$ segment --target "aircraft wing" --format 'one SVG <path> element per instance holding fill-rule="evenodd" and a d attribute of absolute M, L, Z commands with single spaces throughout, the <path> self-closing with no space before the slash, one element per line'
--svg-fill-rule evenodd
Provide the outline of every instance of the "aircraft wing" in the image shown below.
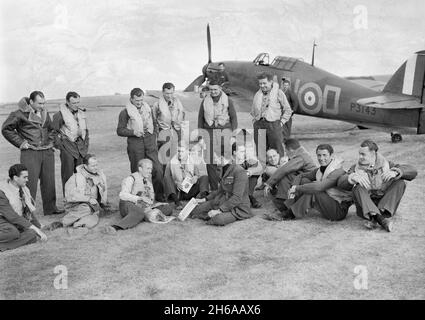
<path fill-rule="evenodd" d="M 390 93 L 386 93 L 381 95 L 376 96 L 357 100 L 357 104 L 365 106 L 370 107 L 385 109 L 417 109 L 422 108 L 425 106 L 419 102 L 418 99 L 412 96 L 404 95 L 399 95 Z"/>

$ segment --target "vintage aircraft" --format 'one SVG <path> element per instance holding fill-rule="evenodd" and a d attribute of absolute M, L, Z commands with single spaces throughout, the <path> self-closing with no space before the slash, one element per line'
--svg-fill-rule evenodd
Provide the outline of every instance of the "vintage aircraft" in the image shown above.
<path fill-rule="evenodd" d="M 277 80 L 286 79 L 291 80 L 291 89 L 295 94 L 298 100 L 298 107 L 294 113 L 330 119 L 340 120 L 356 124 L 360 127 L 373 128 L 392 132 L 392 142 L 402 141 L 400 132 L 411 132 L 410 128 L 415 128 L 417 134 L 425 133 L 424 83 L 425 79 L 425 51 L 417 52 L 401 66 L 386 84 L 382 80 L 389 77 L 356 77 L 342 78 L 314 66 L 314 46 L 312 63 L 308 64 L 299 59 L 281 56 L 275 57 L 271 64 L 268 53 L 261 53 L 252 61 L 231 61 L 211 62 L 211 40 L 209 26 L 207 26 L 208 62 L 202 69 L 203 74 L 194 80 L 184 91 L 191 91 L 219 71 L 219 64 L 224 65 L 233 99 L 242 104 L 241 109 L 250 110 L 253 96 L 258 89 L 257 74 L 261 72 L 267 72 L 273 74 Z"/>
<path fill-rule="evenodd" d="M 221 72 L 220 66 L 224 63 L 232 99 L 236 102 L 237 111 L 244 112 L 251 111 L 252 99 L 258 88 L 257 74 L 261 72 L 268 72 L 273 74 L 278 82 L 284 78 L 291 80 L 291 89 L 296 95 L 298 102 L 298 107 L 294 113 L 329 119 L 340 120 L 355 124 L 361 128 L 375 128 L 379 130 L 390 131 L 392 142 L 402 141 L 401 132 L 425 134 L 424 84 L 425 80 L 425 51 L 417 52 L 400 67 L 392 76 L 380 77 L 354 77 L 342 78 L 314 66 L 314 45 L 312 63 L 308 64 L 300 59 L 281 56 L 276 57 L 271 63 L 268 53 L 261 53 L 252 61 L 234 61 L 212 62 L 211 55 L 211 42 L 210 29 L 208 24 L 207 28 L 208 62 L 202 69 L 202 74 L 198 77 L 182 92 L 175 92 L 188 111 L 198 111 L 201 101 L 196 90 L 216 73 Z M 88 107 L 120 107 L 125 105 L 129 98 L 128 94 L 122 95 L 118 94 L 113 96 L 81 97 L 81 103 Z M 162 91 L 147 90 L 146 101 L 151 104 L 158 98 Z M 50 111 L 65 101 L 62 99 L 48 101 Z"/>

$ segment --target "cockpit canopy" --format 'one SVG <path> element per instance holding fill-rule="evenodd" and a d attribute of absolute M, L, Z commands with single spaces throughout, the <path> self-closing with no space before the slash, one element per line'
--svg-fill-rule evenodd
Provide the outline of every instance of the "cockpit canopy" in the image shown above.
<path fill-rule="evenodd" d="M 261 53 L 257 55 L 257 57 L 252 62 L 256 65 L 270 66 L 279 69 L 290 71 L 292 70 L 298 61 L 303 61 L 300 59 L 291 57 L 279 56 L 275 57 L 270 65 L 270 62 L 269 64 L 270 58 L 268 53 Z"/>

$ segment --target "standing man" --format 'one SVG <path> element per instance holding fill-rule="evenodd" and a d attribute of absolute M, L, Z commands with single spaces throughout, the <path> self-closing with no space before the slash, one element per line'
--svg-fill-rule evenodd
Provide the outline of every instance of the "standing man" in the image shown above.
<path fill-rule="evenodd" d="M 36 199 L 38 179 L 40 184 L 44 215 L 59 214 L 63 213 L 63 210 L 58 210 L 56 206 L 55 172 L 53 142 L 55 133 L 53 129 L 51 119 L 45 107 L 45 99 L 44 94 L 40 91 L 35 91 L 31 93 L 29 98 L 22 98 L 18 104 L 19 109 L 11 113 L 2 126 L 2 134 L 10 143 L 21 150 L 20 162 L 28 168 L 28 185 L 32 198 Z"/>
<path fill-rule="evenodd" d="M 389 218 L 395 214 L 402 197 L 405 191 L 406 185 L 405 181 L 411 181 L 416 177 L 417 173 L 416 169 L 412 166 L 408 165 L 399 165 L 385 159 L 378 151 L 378 147 L 376 143 L 370 140 L 364 140 L 360 146 L 358 163 L 352 166 L 347 173 L 338 179 L 338 187 L 352 191 L 354 202 L 356 206 L 356 212 L 359 217 L 368 220 L 365 226 L 370 229 L 375 229 L 379 225 L 389 233 L 392 229 L 392 222 Z"/>
<path fill-rule="evenodd" d="M 279 211 L 284 215 L 283 218 L 287 218 L 285 215 L 288 209 L 285 204 L 285 202 L 288 198 L 288 192 L 293 183 L 296 176 L 300 174 L 310 172 L 317 168 L 313 160 L 309 154 L 300 144 L 297 139 L 289 139 L 284 142 L 289 159 L 290 160 L 275 171 L 265 184 L 264 191 L 264 196 L 267 197 L 275 186 L 277 186 L 277 191 L 275 197 L 273 198 L 273 202 Z"/>
<path fill-rule="evenodd" d="M 80 97 L 78 93 L 74 92 L 68 92 L 66 96 L 66 103 L 60 105 L 59 111 L 53 115 L 53 127 L 57 134 L 56 141 L 56 147 L 60 150 L 62 186 L 64 195 L 65 195 L 65 184 L 68 180 L 75 172 L 77 166 L 82 164 L 84 157 L 88 154 L 89 136 L 86 120 L 86 109 L 80 107 Z"/>
<path fill-rule="evenodd" d="M 0 251 L 3 251 L 17 248 L 21 246 L 36 242 L 38 235 L 43 241 L 48 240 L 46 236 L 40 229 L 40 224 L 33 214 L 35 210 L 34 203 L 29 190 L 26 186 L 28 179 L 28 172 L 26 167 L 21 164 L 15 164 L 9 168 L 9 180 L 0 184 Z"/>
<path fill-rule="evenodd" d="M 310 208 L 317 209 L 324 218 L 333 221 L 339 221 L 345 218 L 352 203 L 352 197 L 350 192 L 337 187 L 338 179 L 346 172 L 342 167 L 342 160 L 333 155 L 334 151 L 331 145 L 327 144 L 321 144 L 316 149 L 316 154 L 320 167 L 310 172 L 300 175 L 296 177 L 290 190 L 290 194 L 296 197 L 293 199 L 288 199 L 285 203 L 289 211 L 283 215 L 290 219 L 301 218 L 307 213 Z"/>
<path fill-rule="evenodd" d="M 152 161 L 154 166 L 153 171 L 153 183 L 155 191 L 159 201 L 163 201 L 163 171 L 162 166 L 159 162 L 158 157 L 158 151 L 155 132 L 157 132 L 156 123 L 154 119 L 152 108 L 144 101 L 144 92 L 139 88 L 133 88 L 130 94 L 130 100 L 125 109 L 120 112 L 117 130 L 118 136 L 127 137 L 127 151 L 130 162 L 131 173 L 138 171 L 138 163 L 140 159 L 148 158 Z"/>
<path fill-rule="evenodd" d="M 182 137 L 182 126 L 184 125 L 185 115 L 185 111 L 182 104 L 178 98 L 174 96 L 175 86 L 171 83 L 163 83 L 162 90 L 163 95 L 158 99 L 160 100 L 153 105 L 153 111 L 158 130 L 158 139 L 159 161 L 164 165 L 169 162 L 168 160 L 173 157 L 176 153 L 178 142 Z M 161 146 L 165 145 L 167 141 L 170 141 L 170 149 L 161 150 Z M 167 158 L 166 151 L 170 150 L 170 154 Z"/>
<path fill-rule="evenodd" d="M 283 135 L 285 140 L 290 138 L 292 125 L 292 120 L 294 112 L 298 109 L 298 102 L 297 98 L 291 89 L 291 87 L 290 80 L 288 79 L 283 78 L 282 86 L 282 90 L 284 93 L 290 106 L 293 113 L 292 114 L 290 118 L 285 124 L 282 128 L 283 132 Z"/>
<path fill-rule="evenodd" d="M 199 110 L 198 119 L 198 128 L 205 129 L 209 134 L 209 151 L 210 159 L 206 159 L 209 182 L 212 190 L 217 190 L 220 177 L 217 166 L 214 159 L 214 150 L 217 154 L 220 152 L 222 144 L 229 143 L 230 137 L 236 129 L 238 125 L 237 118 L 237 114 L 232 101 L 222 90 L 221 86 L 213 79 L 209 84 L 210 94 L 205 97 L 202 102 Z M 227 136 L 229 137 L 229 142 L 222 138 L 222 136 Z"/>
<path fill-rule="evenodd" d="M 257 77 L 260 88 L 254 96 L 251 114 L 253 118 L 254 136 L 256 146 L 259 148 L 258 141 L 258 129 L 266 129 L 266 149 L 272 148 L 278 151 L 278 152 L 282 158 L 284 155 L 284 146 L 283 148 L 284 137 L 282 132 L 282 128 L 290 118 L 292 114 L 291 108 L 283 91 L 279 89 L 279 85 L 273 81 L 273 75 L 266 73 L 260 73 Z"/>

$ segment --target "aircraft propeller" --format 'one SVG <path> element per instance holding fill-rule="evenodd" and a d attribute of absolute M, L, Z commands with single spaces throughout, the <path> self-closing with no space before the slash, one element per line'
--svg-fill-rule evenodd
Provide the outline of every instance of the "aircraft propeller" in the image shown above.
<path fill-rule="evenodd" d="M 207 36 L 208 56 L 208 62 L 202 69 L 202 75 L 198 76 L 184 91 L 186 92 L 191 91 L 193 91 L 195 86 L 196 86 L 200 87 L 205 81 L 207 76 L 207 72 L 208 66 L 212 63 L 211 52 L 211 41 L 210 28 L 208 23 L 207 26 Z"/>

